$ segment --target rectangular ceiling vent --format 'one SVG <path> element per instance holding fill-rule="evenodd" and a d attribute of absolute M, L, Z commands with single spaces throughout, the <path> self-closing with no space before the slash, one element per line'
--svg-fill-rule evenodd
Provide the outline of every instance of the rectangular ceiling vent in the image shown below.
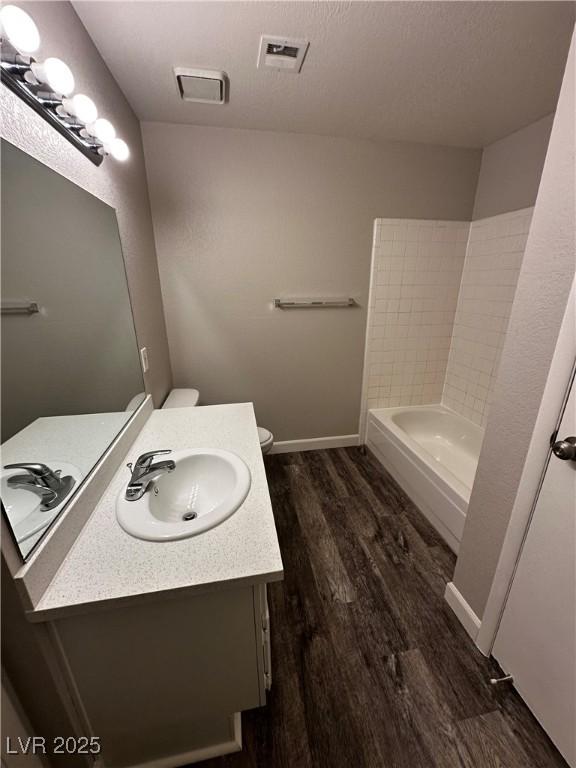
<path fill-rule="evenodd" d="M 185 101 L 210 104 L 224 104 L 228 97 L 228 77 L 225 72 L 210 70 L 183 68 L 174 68 L 179 95 Z"/>
<path fill-rule="evenodd" d="M 276 36 L 262 35 L 260 42 L 260 46 L 258 60 L 258 69 L 272 69 L 278 71 L 284 71 L 294 73 L 299 73 L 309 46 L 309 42 L 303 39 L 294 39 Z"/>

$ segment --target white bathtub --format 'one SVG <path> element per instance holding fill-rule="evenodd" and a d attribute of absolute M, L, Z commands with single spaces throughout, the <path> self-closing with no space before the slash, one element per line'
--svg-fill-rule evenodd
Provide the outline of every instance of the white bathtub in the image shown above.
<path fill-rule="evenodd" d="M 474 481 L 484 430 L 442 405 L 430 405 L 375 409 L 369 411 L 367 425 L 366 444 L 424 514 L 453 550 L 457 553 L 461 538 L 472 486 Z"/>

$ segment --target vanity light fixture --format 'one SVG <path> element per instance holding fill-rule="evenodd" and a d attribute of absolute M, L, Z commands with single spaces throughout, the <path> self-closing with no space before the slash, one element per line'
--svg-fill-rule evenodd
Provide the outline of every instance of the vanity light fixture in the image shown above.
<path fill-rule="evenodd" d="M 114 159 L 122 162 L 128 159 L 130 154 L 129 148 L 125 141 L 116 137 L 116 132 L 114 127 L 107 119 L 99 119 L 86 126 L 85 133 L 98 139 L 102 144 L 98 151 L 103 156 L 111 154 Z"/>
<path fill-rule="evenodd" d="M 96 165 L 100 165 L 104 157 L 110 153 L 115 160 L 126 161 L 130 154 L 128 146 L 122 139 L 116 138 L 116 131 L 110 120 L 99 118 L 96 104 L 85 94 L 73 94 L 75 86 L 74 76 L 69 66 L 59 58 L 49 57 L 39 62 L 31 56 L 40 48 L 40 35 L 37 27 L 30 15 L 17 6 L 10 4 L 0 9 L 0 35 L 1 49 L 0 72 L 2 82 L 40 115 Z"/>
<path fill-rule="evenodd" d="M 35 86 L 46 85 L 54 95 L 62 97 L 70 96 L 74 90 L 75 82 L 73 74 L 69 67 L 60 59 L 53 57 L 49 57 L 43 63 L 31 62 L 30 67 L 24 74 L 24 80 L 29 83 Z"/>
<path fill-rule="evenodd" d="M 125 141 L 119 138 L 115 138 L 108 146 L 105 145 L 104 149 L 108 149 L 109 153 L 117 160 L 122 162 L 127 160 L 130 155 L 130 151 L 128 146 Z"/>
<path fill-rule="evenodd" d="M 113 140 L 116 136 L 116 131 L 111 122 L 103 118 L 98 118 L 94 123 L 87 125 L 85 131 L 82 132 L 99 140 L 103 145 Z"/>
<path fill-rule="evenodd" d="M 70 117 L 74 118 L 84 125 L 95 122 L 98 116 L 98 111 L 94 102 L 87 96 L 83 94 L 77 94 L 70 98 L 64 98 L 61 105 L 56 108 L 56 112 L 63 117 Z"/>
<path fill-rule="evenodd" d="M 36 25 L 32 18 L 24 11 L 18 7 L 13 5 L 6 5 L 0 11 L 0 33 L 3 40 L 7 40 L 14 49 L 20 54 L 24 56 L 30 55 L 38 50 L 40 43 L 40 36 Z"/>

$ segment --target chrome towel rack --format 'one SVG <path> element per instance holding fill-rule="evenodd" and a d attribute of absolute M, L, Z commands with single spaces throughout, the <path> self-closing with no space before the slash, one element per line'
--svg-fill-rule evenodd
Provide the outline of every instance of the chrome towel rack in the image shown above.
<path fill-rule="evenodd" d="M 334 297 L 332 298 L 275 298 L 273 302 L 274 308 L 285 309 L 301 309 L 344 308 L 355 307 L 359 305 L 354 298 L 348 297 Z"/>
<path fill-rule="evenodd" d="M 24 300 L 3 300 L 0 305 L 1 315 L 19 315 L 21 314 L 30 315 L 37 313 L 40 311 L 38 303 L 36 301 Z"/>

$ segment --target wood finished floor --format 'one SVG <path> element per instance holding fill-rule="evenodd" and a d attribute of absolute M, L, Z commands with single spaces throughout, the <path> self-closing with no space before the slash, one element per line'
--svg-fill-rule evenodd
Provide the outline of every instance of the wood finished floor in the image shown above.
<path fill-rule="evenodd" d="M 480 655 L 442 598 L 446 582 L 451 579 L 456 558 L 415 507 L 371 455 L 351 448 L 267 456 L 266 466 L 285 570 L 285 581 L 269 586 L 274 682 L 266 707 L 243 714 L 243 752 L 203 763 L 208 768 L 568 768 L 515 691 L 491 687 L 487 680 L 500 672 L 496 664 Z"/>

